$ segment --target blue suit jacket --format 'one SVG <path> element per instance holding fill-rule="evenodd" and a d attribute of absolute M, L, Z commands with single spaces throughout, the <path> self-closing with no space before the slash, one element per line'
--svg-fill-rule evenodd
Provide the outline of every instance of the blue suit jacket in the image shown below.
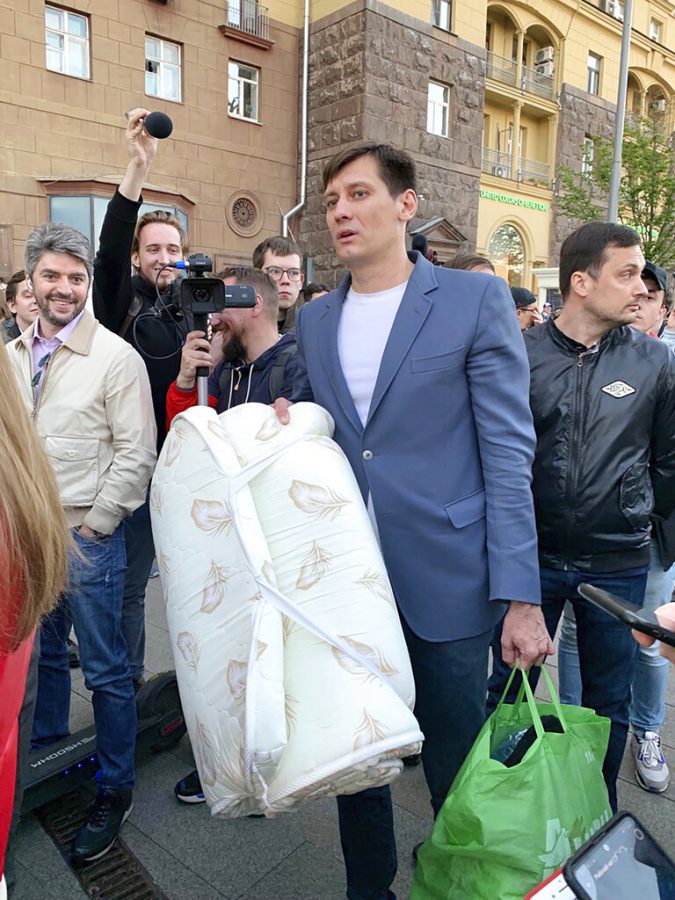
<path fill-rule="evenodd" d="M 365 428 L 359 419 L 341 369 L 337 346 L 338 322 L 351 277 L 347 276 L 337 290 L 302 307 L 297 320 L 298 362 L 293 401 L 312 400 L 327 409 L 335 420 L 335 439 L 349 459 L 364 497 L 371 493 L 385 562 L 401 612 L 414 632 L 431 642 L 475 636 L 493 627 L 505 610 L 500 600 L 540 601 L 535 523 L 530 481 L 536 439 L 529 407 L 529 367 L 512 299 L 504 280 L 493 276 L 434 267 L 419 254 L 412 254 L 415 265 L 385 347 Z"/>

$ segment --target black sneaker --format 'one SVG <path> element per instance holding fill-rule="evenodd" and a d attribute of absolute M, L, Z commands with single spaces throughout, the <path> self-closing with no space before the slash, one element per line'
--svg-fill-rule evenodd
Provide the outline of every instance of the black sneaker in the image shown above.
<path fill-rule="evenodd" d="M 414 767 L 418 766 L 421 762 L 421 752 L 420 754 L 416 754 L 402 758 L 403 765 L 406 767 Z"/>
<path fill-rule="evenodd" d="M 205 798 L 199 776 L 198 771 L 194 770 L 176 784 L 174 790 L 175 795 L 178 800 L 185 803 L 195 804 L 205 802 Z"/>
<path fill-rule="evenodd" d="M 130 814 L 133 807 L 132 792 L 115 790 L 108 788 L 100 788 L 94 803 L 89 811 L 88 819 L 75 836 L 72 850 L 73 860 L 82 862 L 95 860 L 105 855 L 112 847 L 123 824 Z"/>

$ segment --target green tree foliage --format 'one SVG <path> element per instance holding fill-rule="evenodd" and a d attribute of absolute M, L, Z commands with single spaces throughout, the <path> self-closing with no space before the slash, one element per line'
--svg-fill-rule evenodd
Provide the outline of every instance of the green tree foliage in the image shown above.
<path fill-rule="evenodd" d="M 645 258 L 668 268 L 675 266 L 675 153 L 671 139 L 657 118 L 627 124 L 624 133 L 618 214 L 620 222 L 636 229 L 641 236 Z M 558 212 L 581 222 L 606 219 L 612 156 L 612 140 L 596 136 L 593 140 L 592 154 L 588 147 L 582 146 L 583 172 L 577 172 L 564 165 L 558 170 L 558 193 L 555 201 Z"/>

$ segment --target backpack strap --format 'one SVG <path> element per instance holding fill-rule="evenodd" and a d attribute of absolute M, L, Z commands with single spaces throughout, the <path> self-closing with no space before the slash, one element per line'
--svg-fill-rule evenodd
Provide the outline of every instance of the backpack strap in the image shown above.
<path fill-rule="evenodd" d="M 272 403 L 279 397 L 283 386 L 285 373 L 286 364 L 296 351 L 296 345 L 292 344 L 282 350 L 271 369 L 268 384 L 268 389 Z"/>
<path fill-rule="evenodd" d="M 119 337 L 125 337 L 127 331 L 132 322 L 139 314 L 143 305 L 143 299 L 137 295 L 134 295 L 129 307 L 127 314 L 123 323 L 118 332 Z"/>

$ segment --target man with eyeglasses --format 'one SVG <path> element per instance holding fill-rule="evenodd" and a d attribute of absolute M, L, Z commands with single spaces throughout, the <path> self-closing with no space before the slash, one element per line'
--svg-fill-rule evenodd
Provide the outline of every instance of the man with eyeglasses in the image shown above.
<path fill-rule="evenodd" d="M 523 332 L 537 325 L 542 324 L 543 319 L 538 307 L 537 299 L 531 291 L 522 287 L 511 287 L 511 292 L 515 305 L 520 328 Z"/>
<path fill-rule="evenodd" d="M 261 242 L 253 252 L 253 265 L 267 274 L 275 284 L 279 299 L 279 316 L 278 323 L 279 333 L 283 334 L 294 329 L 296 315 L 302 303 L 300 295 L 304 280 L 304 274 L 302 268 L 303 257 L 299 246 L 288 238 L 281 236 L 272 236 Z"/>

